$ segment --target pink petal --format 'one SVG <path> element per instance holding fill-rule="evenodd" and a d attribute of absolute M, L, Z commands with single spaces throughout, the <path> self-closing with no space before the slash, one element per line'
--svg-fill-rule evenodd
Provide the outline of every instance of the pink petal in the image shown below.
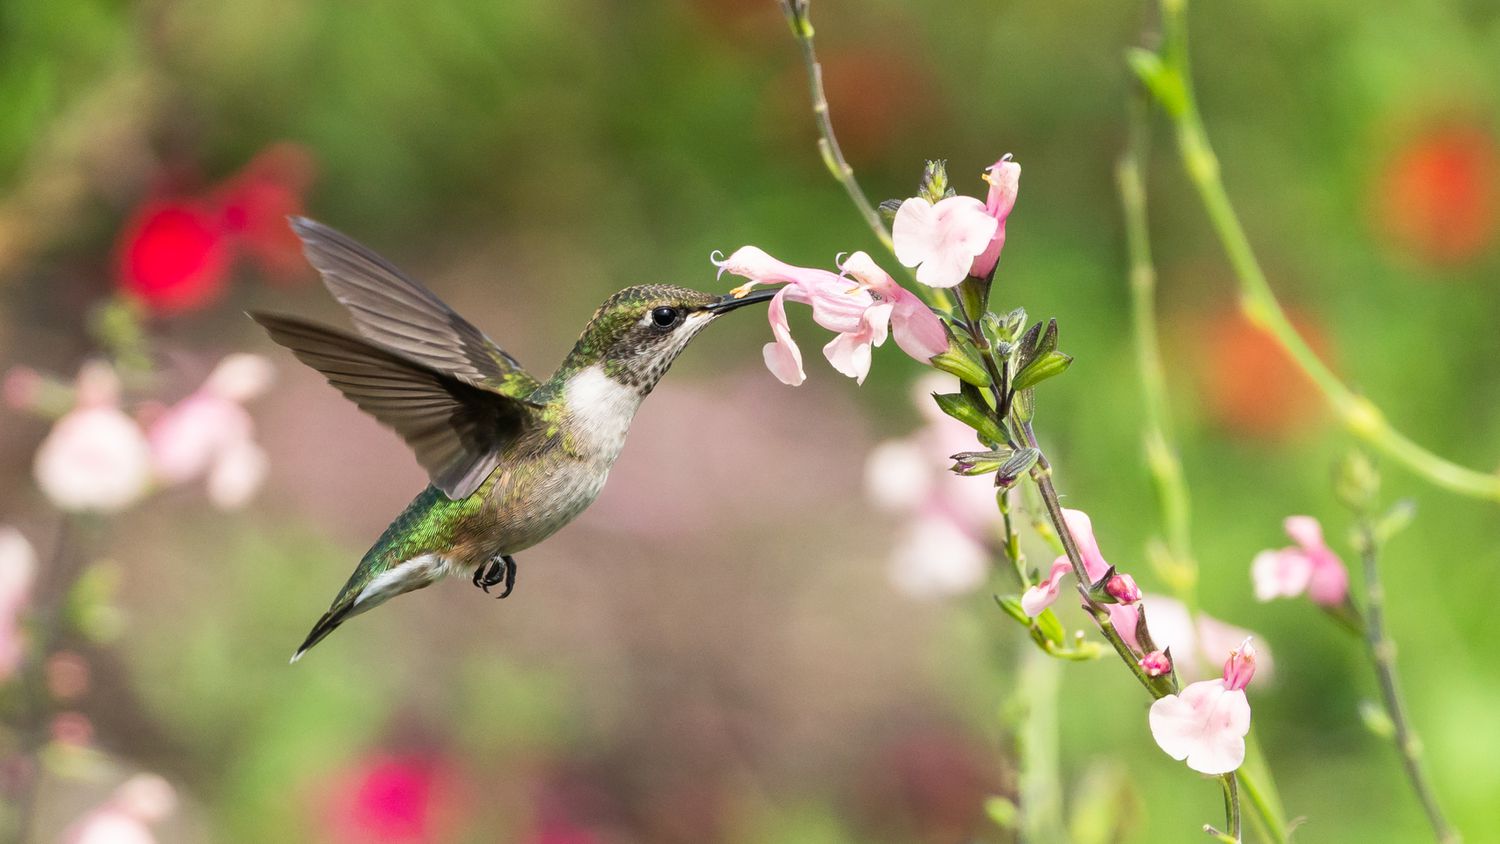
<path fill-rule="evenodd" d="M 793 284 L 786 289 L 786 298 L 790 301 L 808 304 L 812 307 L 814 321 L 826 329 L 839 333 L 859 332 L 866 311 L 876 303 L 869 292 L 847 279 L 832 273 L 824 273 L 824 277 L 815 280 Z"/>
<path fill-rule="evenodd" d="M 1326 547 L 1320 523 L 1314 518 L 1309 516 L 1289 516 L 1284 521 L 1284 528 L 1289 537 L 1305 550 L 1309 551 L 1322 549 Z"/>
<path fill-rule="evenodd" d="M 986 248 L 998 225 L 997 221 L 985 212 L 984 205 L 972 197 L 954 196 L 929 205 L 923 198 L 913 197 L 902 203 L 893 225 L 893 241 L 898 259 L 904 266 L 917 267 L 917 281 L 934 287 L 953 287 L 965 279 L 974 258 Z"/>
<path fill-rule="evenodd" d="M 1251 572 L 1257 599 L 1263 602 L 1280 597 L 1295 597 L 1307 589 L 1312 572 L 1312 565 L 1308 555 L 1299 549 L 1264 550 L 1254 558 Z"/>
<path fill-rule="evenodd" d="M 207 490 L 210 501 L 221 510 L 235 510 L 247 504 L 259 489 L 268 473 L 269 461 L 263 449 L 248 439 L 232 445 L 221 452 L 208 475 Z"/>
<path fill-rule="evenodd" d="M 1257 654 L 1250 638 L 1247 638 L 1236 650 L 1232 652 L 1224 664 L 1222 676 L 1226 687 L 1230 690 L 1240 690 L 1245 688 L 1252 680 L 1256 671 Z"/>
<path fill-rule="evenodd" d="M 274 368 L 268 359 L 258 355 L 243 353 L 227 355 L 219 362 L 204 383 L 203 390 L 230 401 L 241 403 L 251 400 L 263 394 L 270 386 L 274 378 Z"/>
<path fill-rule="evenodd" d="M 982 278 L 987 277 L 994 269 L 1004 245 L 1006 234 L 1005 223 L 1014 206 L 1017 195 L 1021 166 L 1006 156 L 988 168 L 985 178 L 990 186 L 985 206 L 987 214 L 997 221 L 997 228 L 985 249 L 974 261 L 970 271 L 972 275 Z"/>
<path fill-rule="evenodd" d="M 898 439 L 884 442 L 876 446 L 865 459 L 865 486 L 868 497 L 880 508 L 893 513 L 912 513 L 920 509 L 932 495 L 938 478 L 932 455 L 911 439 Z"/>
<path fill-rule="evenodd" d="M 1140 616 L 1140 604 L 1103 604 L 1112 625 L 1125 643 L 1136 653 L 1141 653 L 1145 650 L 1140 644 L 1137 633 Z M 1161 642 L 1155 642 L 1159 647 L 1163 646 Z"/>
<path fill-rule="evenodd" d="M 1307 589 L 1308 596 L 1314 602 L 1323 606 L 1335 607 L 1344 604 L 1349 590 L 1349 575 L 1341 560 L 1331 552 L 1314 558 L 1316 562 L 1312 567 Z"/>
<path fill-rule="evenodd" d="M 891 562 L 890 576 L 893 584 L 899 591 L 916 598 L 933 599 L 968 593 L 982 585 L 989 570 L 989 559 L 985 548 L 950 521 L 940 518 L 922 518 L 913 523 L 905 536 L 896 543 Z"/>
<path fill-rule="evenodd" d="M 250 439 L 253 424 L 248 412 L 236 402 L 206 391 L 201 390 L 179 402 L 154 420 L 148 428 L 147 437 L 150 444 L 153 470 L 159 480 L 169 484 L 181 483 L 203 475 L 221 452 L 231 444 Z"/>
<path fill-rule="evenodd" d="M 1222 679 L 1192 683 L 1178 695 L 1168 695 L 1155 702 L 1150 709 L 1148 720 L 1154 738 L 1161 749 L 1174 759 L 1185 760 L 1190 768 L 1206 774 L 1220 774 L 1237 769 L 1244 761 L 1245 750 L 1244 739 L 1250 725 L 1250 707 L 1242 691 L 1225 689 Z"/>
<path fill-rule="evenodd" d="M 785 384 L 793 386 L 801 385 L 805 380 L 800 350 L 791 336 L 784 305 L 784 288 L 769 303 L 769 319 L 775 341 L 764 346 L 763 353 L 765 364 L 772 374 Z"/>
<path fill-rule="evenodd" d="M 1047 578 L 1041 582 L 1027 589 L 1021 599 L 1022 609 L 1028 617 L 1035 618 L 1055 602 L 1059 596 L 1061 582 L 1065 575 L 1071 572 L 1071 564 L 1064 556 L 1054 562 Z"/>
<path fill-rule="evenodd" d="M 836 274 L 821 270 L 794 266 L 773 257 L 758 247 L 746 245 L 737 250 L 725 259 L 710 259 L 719 269 L 721 275 L 725 272 L 747 279 L 753 284 L 800 283 L 815 282 L 829 276 L 837 278 Z"/>
<path fill-rule="evenodd" d="M 856 378 L 861 385 L 871 366 L 872 346 L 879 346 L 885 341 L 892 305 L 885 304 L 872 306 L 866 310 L 858 331 L 840 334 L 824 347 L 824 354 L 834 368 L 847 376 Z"/>
<path fill-rule="evenodd" d="M 1090 517 L 1081 510 L 1064 509 L 1063 513 L 1065 522 L 1083 559 L 1086 572 L 1091 579 L 1096 582 L 1107 572 L 1109 565 L 1103 557 L 1094 535 Z"/>
<path fill-rule="evenodd" d="M 33 468 L 36 479 L 42 490 L 55 505 L 66 511 L 114 512 L 125 508 L 145 494 L 150 481 L 150 457 L 146 438 L 135 421 L 111 405 L 75 409 L 59 419 L 36 453 Z"/>
<path fill-rule="evenodd" d="M 941 320 L 915 295 L 903 290 L 896 300 L 891 319 L 894 338 L 898 346 L 911 357 L 926 364 L 932 357 L 942 354 L 948 350 L 950 343 L 947 332 Z"/>
<path fill-rule="evenodd" d="M 892 225 L 893 249 L 898 260 L 904 266 L 913 267 L 925 261 L 940 237 L 938 226 L 938 216 L 932 204 L 920 197 L 913 197 L 905 200 L 899 207 Z"/>

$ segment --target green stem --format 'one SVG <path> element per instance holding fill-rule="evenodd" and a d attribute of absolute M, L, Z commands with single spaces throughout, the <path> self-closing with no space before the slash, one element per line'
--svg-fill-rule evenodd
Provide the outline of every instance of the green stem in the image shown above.
<path fill-rule="evenodd" d="M 1136 359 L 1145 414 L 1144 450 L 1147 466 L 1155 485 L 1166 535 L 1167 563 L 1160 572 L 1178 598 L 1192 610 L 1196 608 L 1198 569 L 1191 547 L 1191 501 L 1175 439 L 1171 428 L 1165 370 L 1161 353 L 1155 304 L 1156 274 L 1151 256 L 1144 175 L 1147 146 L 1146 104 L 1141 96 L 1131 99 L 1129 143 L 1117 166 L 1117 180 L 1122 206 L 1127 245 L 1133 331 L 1136 342 Z"/>
<path fill-rule="evenodd" d="M 1372 665 L 1376 674 L 1385 708 L 1394 728 L 1393 738 L 1412 788 L 1423 808 L 1433 829 L 1435 840 L 1441 844 L 1459 844 L 1461 837 L 1448 823 L 1440 808 L 1421 761 L 1421 743 L 1411 726 L 1400 688 L 1395 661 L 1396 647 L 1388 635 L 1384 625 L 1385 595 L 1378 568 L 1379 541 L 1376 530 L 1368 515 L 1361 514 L 1358 525 L 1363 563 L 1366 605 L 1365 624 L 1365 640 Z"/>
<path fill-rule="evenodd" d="M 1165 41 L 1161 57 L 1170 85 L 1156 91 L 1173 123 L 1184 168 L 1194 185 L 1239 282 L 1242 310 L 1252 322 L 1276 341 L 1323 395 L 1342 424 L 1356 437 L 1440 488 L 1475 497 L 1500 501 L 1500 475 L 1470 469 L 1439 456 L 1392 427 L 1376 404 L 1343 384 L 1295 329 L 1273 292 L 1223 184 L 1219 164 L 1204 129 L 1192 87 L 1185 16 L 1187 0 L 1160 0 Z"/>
<path fill-rule="evenodd" d="M 1228 834 L 1236 844 L 1242 840 L 1240 806 L 1236 774 L 1230 771 L 1220 776 L 1224 794 L 1226 818 L 1229 826 Z"/>

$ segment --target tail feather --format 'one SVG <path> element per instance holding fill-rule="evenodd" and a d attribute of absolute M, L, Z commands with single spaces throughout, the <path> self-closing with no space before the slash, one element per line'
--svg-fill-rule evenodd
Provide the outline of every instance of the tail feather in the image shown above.
<path fill-rule="evenodd" d="M 337 612 L 331 611 L 322 615 L 290 660 L 291 665 L 297 663 L 306 652 L 330 634 L 348 618 L 347 608 Z"/>

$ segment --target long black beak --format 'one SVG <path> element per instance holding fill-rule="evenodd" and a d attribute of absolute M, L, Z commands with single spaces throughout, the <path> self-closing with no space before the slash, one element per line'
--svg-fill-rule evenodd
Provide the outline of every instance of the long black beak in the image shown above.
<path fill-rule="evenodd" d="M 778 287 L 751 291 L 745 295 L 737 298 L 732 294 L 727 294 L 718 301 L 705 307 L 704 310 L 716 314 L 722 314 L 744 306 L 768 301 L 777 293 Z"/>

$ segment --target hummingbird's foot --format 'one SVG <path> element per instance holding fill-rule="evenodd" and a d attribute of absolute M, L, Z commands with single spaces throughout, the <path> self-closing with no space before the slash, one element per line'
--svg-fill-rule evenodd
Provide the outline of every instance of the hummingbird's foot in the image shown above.
<path fill-rule="evenodd" d="M 517 565 L 513 557 L 505 554 L 491 560 L 487 568 L 482 565 L 476 568 L 473 583 L 488 593 L 490 587 L 501 583 L 505 583 L 505 590 L 497 597 L 503 599 L 513 592 L 516 577 Z"/>

